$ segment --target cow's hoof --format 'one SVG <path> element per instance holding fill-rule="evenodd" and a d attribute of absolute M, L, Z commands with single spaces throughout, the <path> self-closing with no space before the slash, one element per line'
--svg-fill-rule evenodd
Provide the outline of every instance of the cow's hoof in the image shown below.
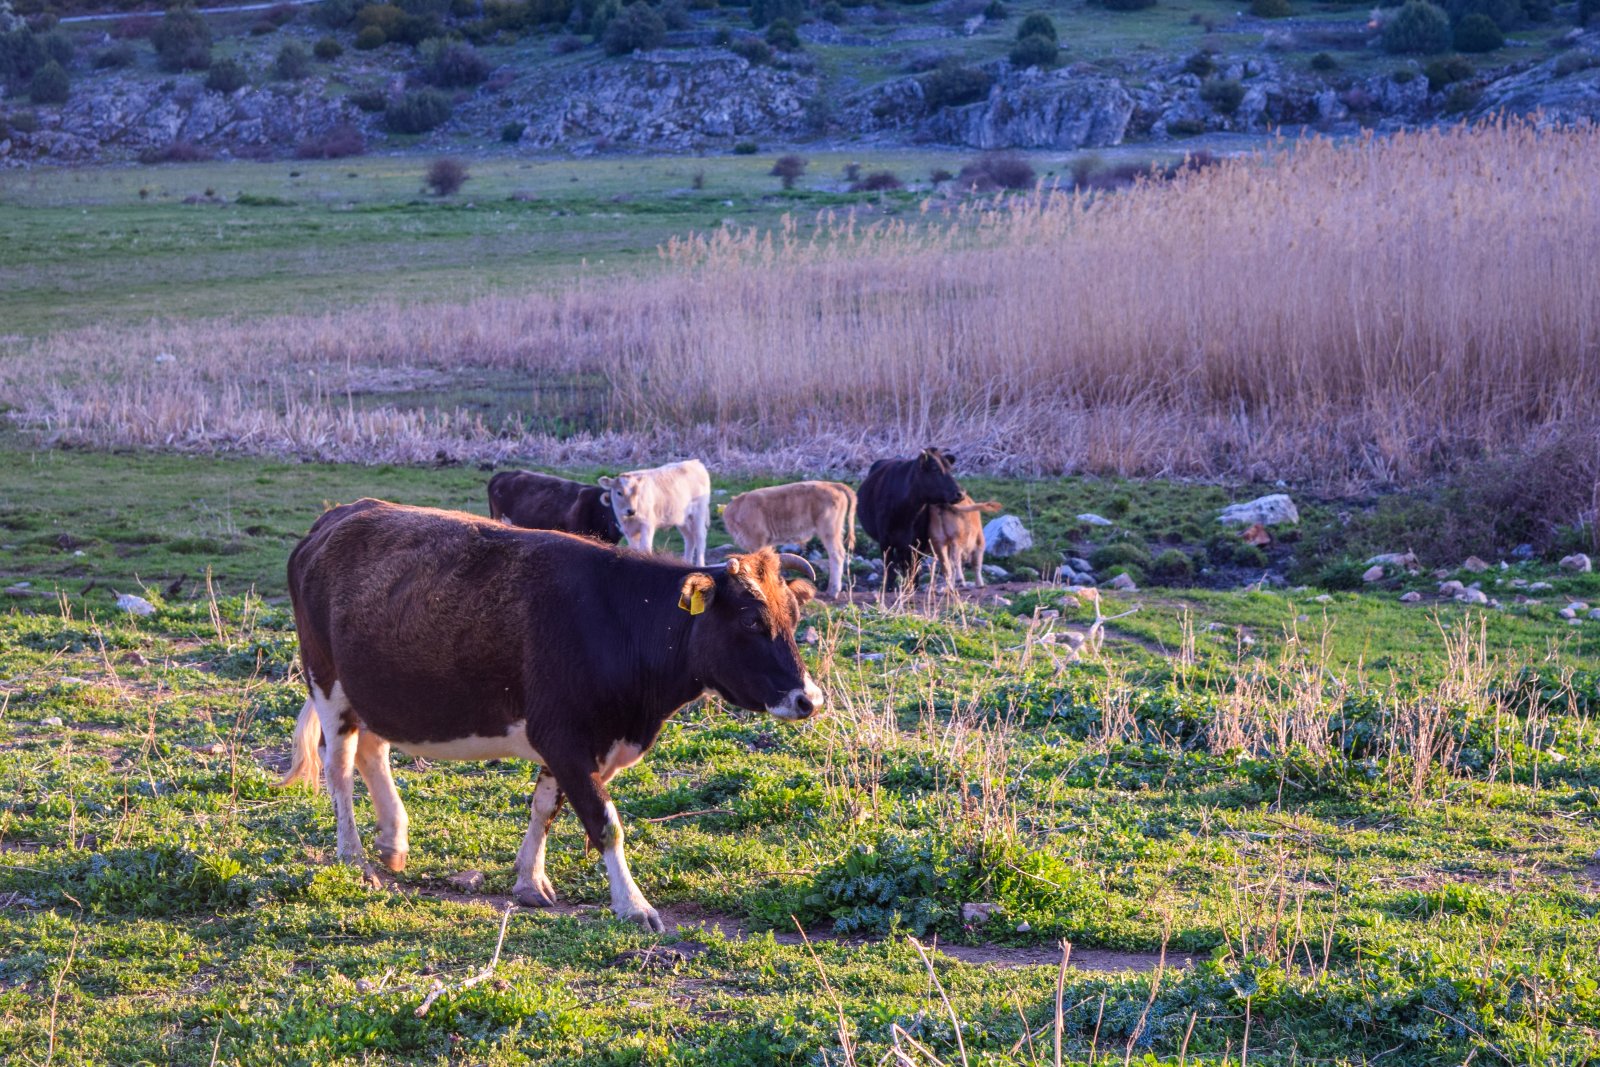
<path fill-rule="evenodd" d="M 369 864 L 364 863 L 361 865 L 362 871 L 361 883 L 368 888 L 380 888 L 383 884 L 381 877 L 375 868 Z"/>
<path fill-rule="evenodd" d="M 378 853 L 379 860 L 392 872 L 399 873 L 406 869 L 408 852 L 383 849 L 379 848 Z"/>
<path fill-rule="evenodd" d="M 531 907 L 548 907 L 556 905 L 556 896 L 552 884 L 547 877 L 539 876 L 524 884 L 519 884 L 513 887 L 513 897 L 520 904 Z"/>
<path fill-rule="evenodd" d="M 664 923 L 655 909 L 647 904 L 642 904 L 633 909 L 627 910 L 617 910 L 617 916 L 626 921 L 634 922 L 651 932 L 658 933 L 665 933 Z"/>

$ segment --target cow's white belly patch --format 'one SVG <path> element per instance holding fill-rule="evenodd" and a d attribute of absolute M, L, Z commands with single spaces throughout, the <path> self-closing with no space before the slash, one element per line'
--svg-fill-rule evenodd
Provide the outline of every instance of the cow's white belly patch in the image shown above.
<path fill-rule="evenodd" d="M 518 757 L 543 764 L 542 756 L 529 744 L 524 723 L 518 722 L 512 724 L 503 736 L 468 736 L 444 741 L 392 742 L 393 747 L 409 755 L 438 760 L 484 760 Z"/>

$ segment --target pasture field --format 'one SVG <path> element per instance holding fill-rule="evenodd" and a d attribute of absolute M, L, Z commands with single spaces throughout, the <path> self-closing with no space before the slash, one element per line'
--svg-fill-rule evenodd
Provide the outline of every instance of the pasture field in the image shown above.
<path fill-rule="evenodd" d="M 1099 1063 L 1579 1064 L 1600 1053 L 1600 734 L 1600 623 L 1568 624 L 1555 611 L 1571 599 L 1600 600 L 1600 578 L 1526 561 L 1476 577 L 1505 607 L 1476 609 L 1436 597 L 1427 574 L 1345 592 L 1290 585 L 1258 590 L 1153 587 L 1104 599 L 1113 622 L 1100 651 L 1074 655 L 1061 633 L 1084 630 L 1092 605 L 1050 585 L 1007 586 L 994 596 L 815 605 L 807 610 L 805 655 L 832 699 L 826 713 L 793 728 L 702 700 L 670 723 L 652 755 L 615 783 L 637 880 L 676 930 L 656 937 L 608 918 L 603 873 L 569 814 L 556 821 L 550 868 L 563 908 L 503 912 L 535 768 L 519 763 L 437 764 L 397 757 L 397 777 L 413 818 L 411 869 L 373 890 L 332 864 L 332 814 L 325 796 L 272 790 L 303 695 L 281 575 L 287 549 L 326 502 L 368 495 L 481 509 L 483 471 L 23 450 L 0 452 L 0 579 L 33 584 L 0 613 L 0 1059 L 10 1063 L 825 1064 L 1049 1064 Z M 1090 547 L 1063 516 L 1095 507 L 1143 543 L 1184 542 L 1230 493 L 1177 482 L 971 480 L 1027 516 L 1052 552 Z M 1353 522 L 1348 502 L 1307 500 L 1299 553 Z M 143 590 L 157 610 L 143 619 L 116 611 L 111 593 Z M 973 902 L 995 905 L 986 923 L 962 917 Z"/>

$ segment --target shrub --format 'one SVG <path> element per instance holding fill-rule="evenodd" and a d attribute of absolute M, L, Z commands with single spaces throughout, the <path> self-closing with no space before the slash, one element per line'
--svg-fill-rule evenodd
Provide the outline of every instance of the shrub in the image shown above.
<path fill-rule="evenodd" d="M 340 57 L 343 53 L 344 49 L 338 40 L 332 37 L 324 37 L 317 40 L 313 48 L 313 54 L 318 60 L 331 61 Z"/>
<path fill-rule="evenodd" d="M 1027 189 L 1034 185 L 1036 178 L 1034 169 L 1023 157 L 1010 153 L 989 153 L 963 166 L 957 177 L 962 182 L 975 188 Z"/>
<path fill-rule="evenodd" d="M 469 44 L 438 39 L 431 39 L 422 43 L 420 50 L 422 78 L 431 84 L 443 88 L 458 88 L 478 85 L 487 79 L 491 70 L 489 63 Z"/>
<path fill-rule="evenodd" d="M 1452 115 L 1463 113 L 1472 109 L 1478 104 L 1481 95 L 1476 88 L 1464 83 L 1458 83 L 1450 88 L 1443 106 L 1444 113 Z"/>
<path fill-rule="evenodd" d="M 1486 15 L 1501 31 L 1510 30 L 1525 20 L 1525 10 L 1523 0 L 1445 0 L 1444 7 L 1452 23 L 1459 26 L 1460 22 L 1474 14 Z"/>
<path fill-rule="evenodd" d="M 376 88 L 364 88 L 350 94 L 350 100 L 360 110 L 370 113 L 382 112 L 386 110 L 388 103 L 388 96 L 383 90 Z"/>
<path fill-rule="evenodd" d="M 876 192 L 895 191 L 903 188 L 903 184 L 893 172 L 887 171 L 880 171 L 870 173 L 856 181 L 850 186 L 850 192 Z"/>
<path fill-rule="evenodd" d="M 66 102 L 70 94 L 70 83 L 67 73 L 60 63 L 52 60 L 37 71 L 30 82 L 29 95 L 32 102 L 36 104 L 61 104 Z"/>
<path fill-rule="evenodd" d="M 231 93 L 245 86 L 249 80 L 247 72 L 240 63 L 232 59 L 223 59 L 214 63 L 208 72 L 205 81 L 205 87 L 209 90 L 224 93 Z"/>
<path fill-rule="evenodd" d="M 272 70 L 275 78 L 286 81 L 297 81 L 307 76 L 311 69 L 311 55 L 304 45 L 297 41 L 289 41 L 282 45 L 275 58 Z"/>
<path fill-rule="evenodd" d="M 1005 20 L 1008 16 L 1009 12 L 1003 0 L 990 0 L 982 13 L 987 21 L 996 22 Z"/>
<path fill-rule="evenodd" d="M 772 50 L 770 45 L 760 38 L 749 36 L 741 36 L 735 40 L 728 46 L 731 51 L 745 59 L 749 62 L 758 65 L 770 62 L 772 58 Z"/>
<path fill-rule="evenodd" d="M 1018 40 L 1011 48 L 1008 58 L 1013 67 L 1024 69 L 1032 67 L 1049 67 L 1056 62 L 1059 52 L 1059 46 L 1055 41 L 1041 35 L 1029 35 Z"/>
<path fill-rule="evenodd" d="M 1251 12 L 1256 18 L 1275 19 L 1291 16 L 1292 12 L 1289 0 L 1252 0 Z"/>
<path fill-rule="evenodd" d="M 1149 570 L 1149 576 L 1155 583 L 1165 585 L 1181 585 L 1192 581 L 1195 571 L 1194 563 L 1189 555 L 1178 549 L 1168 549 L 1156 557 Z"/>
<path fill-rule="evenodd" d="M 1438 92 L 1451 83 L 1471 77 L 1476 72 L 1471 62 L 1461 55 L 1449 55 L 1429 62 L 1424 71 L 1429 83 L 1430 92 Z"/>
<path fill-rule="evenodd" d="M 1157 0 L 1102 0 L 1104 7 L 1110 11 L 1127 12 L 1142 10 L 1154 6 Z"/>
<path fill-rule="evenodd" d="M 353 43 L 355 48 L 359 50 L 374 50 L 381 47 L 387 43 L 387 38 L 383 30 L 376 26 L 367 26 L 360 30 L 356 36 Z"/>
<path fill-rule="evenodd" d="M 1576 25 L 1584 28 L 1594 21 L 1600 20 L 1600 0 L 1578 0 L 1575 16 Z"/>
<path fill-rule="evenodd" d="M 1136 567 L 1144 571 L 1152 566 L 1151 556 L 1144 546 L 1132 541 L 1115 541 L 1096 548 L 1089 557 L 1092 568 L 1098 573 L 1116 567 Z"/>
<path fill-rule="evenodd" d="M 113 36 L 119 39 L 141 39 L 151 37 L 160 22 L 157 17 L 147 14 L 132 14 L 119 19 L 114 25 L 112 32 Z"/>
<path fill-rule="evenodd" d="M 174 162 L 198 162 L 208 160 L 213 156 L 211 152 L 187 140 L 176 140 L 160 148 L 149 148 L 140 153 L 138 157 L 139 162 L 146 164 Z"/>
<path fill-rule="evenodd" d="M 210 64 L 211 33 L 203 18 L 187 2 L 170 8 L 150 36 L 161 69 L 173 71 L 206 69 Z"/>
<path fill-rule="evenodd" d="M 1324 73 L 1328 73 L 1339 69 L 1339 63 L 1332 55 L 1326 52 L 1319 52 L 1312 56 L 1309 64 L 1312 70 Z"/>
<path fill-rule="evenodd" d="M 324 0 L 314 8 L 314 17 L 320 24 L 329 29 L 341 29 L 347 26 L 355 19 L 358 6 L 356 0 Z"/>
<path fill-rule="evenodd" d="M 449 118 L 452 108 L 450 98 L 434 88 L 407 92 L 388 101 L 384 111 L 384 125 L 390 132 L 402 134 L 416 134 L 429 131 L 444 123 Z"/>
<path fill-rule="evenodd" d="M 820 16 L 824 21 L 835 25 L 842 24 L 846 18 L 845 11 L 842 5 L 835 0 L 828 0 L 821 9 Z"/>
<path fill-rule="evenodd" d="M 935 185 L 952 180 L 956 175 L 944 168 L 933 168 L 930 173 L 930 181 Z"/>
<path fill-rule="evenodd" d="M 429 166 L 426 175 L 426 183 L 436 196 L 442 197 L 454 195 L 470 177 L 466 165 L 457 159 L 447 157 L 434 160 Z"/>
<path fill-rule="evenodd" d="M 1592 68 L 1599 62 L 1595 57 L 1584 51 L 1574 49 L 1566 52 L 1559 56 L 1554 65 L 1554 72 L 1557 77 L 1563 77 Z"/>
<path fill-rule="evenodd" d="M 1238 80 L 1216 78 L 1206 82 L 1201 86 L 1200 93 L 1201 99 L 1224 114 L 1231 114 L 1237 109 L 1245 94 L 1245 89 Z"/>
<path fill-rule="evenodd" d="M 658 13 L 643 0 L 634 0 L 606 25 L 602 40 L 605 51 L 612 56 L 625 55 L 637 50 L 648 50 L 658 47 L 665 39 L 666 29 L 664 21 Z"/>
<path fill-rule="evenodd" d="M 500 130 L 500 139 L 503 143 L 512 144 L 520 142 L 526 130 L 526 124 L 521 122 L 507 122 Z"/>
<path fill-rule="evenodd" d="M 42 35 L 39 39 L 47 58 L 56 62 L 65 67 L 69 66 L 75 56 L 75 47 L 70 39 L 64 34 L 58 31 L 53 31 Z"/>
<path fill-rule="evenodd" d="M 1455 50 L 1465 53 L 1482 53 L 1496 50 L 1505 46 L 1505 38 L 1499 26 L 1487 15 L 1479 13 L 1466 15 L 1456 26 L 1453 33 Z"/>
<path fill-rule="evenodd" d="M 1211 51 L 1202 49 L 1188 56 L 1185 60 L 1183 68 L 1184 72 L 1202 78 L 1209 77 L 1216 69 L 1215 55 Z"/>
<path fill-rule="evenodd" d="M 110 69 L 120 69 L 133 66 L 137 60 L 137 54 L 133 46 L 126 42 L 121 42 L 99 53 L 94 57 L 93 65 L 96 70 Z"/>
<path fill-rule="evenodd" d="M 1390 18 L 1383 28 L 1382 41 L 1384 48 L 1391 53 L 1409 53 L 1432 54 L 1444 51 L 1450 45 L 1451 31 L 1448 17 L 1442 8 L 1425 0 L 1409 0 Z"/>
<path fill-rule="evenodd" d="M 765 37 L 766 42 L 773 47 L 785 51 L 796 51 L 802 48 L 802 43 L 793 24 L 788 19 L 776 19 L 769 23 Z"/>
<path fill-rule="evenodd" d="M 733 153 L 737 155 L 754 155 L 759 150 L 759 146 L 755 142 L 749 141 L 736 142 L 732 149 Z"/>
<path fill-rule="evenodd" d="M 1314 584 L 1330 591 L 1348 591 L 1361 589 L 1364 584 L 1363 574 L 1367 568 L 1366 564 L 1354 559 L 1346 558 L 1330 562 L 1320 569 L 1314 580 Z"/>
<path fill-rule="evenodd" d="M 751 21 L 754 26 L 761 27 L 780 19 L 795 25 L 804 20 L 806 12 L 806 4 L 801 0 L 752 0 L 749 6 Z"/>
<path fill-rule="evenodd" d="M 779 157 L 768 174 L 780 178 L 784 190 L 792 189 L 797 179 L 803 175 L 807 164 L 806 160 L 797 155 L 790 154 Z"/>
<path fill-rule="evenodd" d="M 296 146 L 295 157 L 303 159 L 334 159 L 363 155 L 366 149 L 364 137 L 358 128 L 348 123 L 342 123 L 332 127 L 320 136 L 309 137 Z"/>
<path fill-rule="evenodd" d="M 957 63 L 948 62 L 919 78 L 926 106 L 930 111 L 973 103 L 985 99 L 990 89 L 993 80 L 988 73 L 980 68 L 961 65 Z"/>
<path fill-rule="evenodd" d="M 276 32 L 279 27 L 277 24 L 269 20 L 263 19 L 251 25 L 248 32 L 253 36 L 263 36 Z"/>
<path fill-rule="evenodd" d="M 1018 41 L 1030 36 L 1043 36 L 1053 42 L 1060 42 L 1056 26 L 1048 16 L 1041 13 L 1032 13 L 1027 16 L 1018 27 L 1014 37 Z"/>

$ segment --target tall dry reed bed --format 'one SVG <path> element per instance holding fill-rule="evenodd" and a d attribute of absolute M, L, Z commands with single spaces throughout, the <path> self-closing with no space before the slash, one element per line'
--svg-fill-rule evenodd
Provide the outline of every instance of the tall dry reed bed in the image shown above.
<path fill-rule="evenodd" d="M 589 280 L 557 293 L 429 306 L 373 306 L 335 315 L 81 331 L 50 337 L 0 365 L 0 394 L 21 421 L 63 442 L 292 453 L 372 461 L 529 456 L 551 462 L 625 461 L 693 449 L 729 465 L 852 468 L 873 455 L 935 440 L 963 452 L 966 467 L 1039 474 L 1083 469 L 1124 474 L 1283 477 L 1327 484 L 1405 482 L 1561 432 L 1593 435 L 1600 424 L 1599 130 L 1542 131 L 1517 123 L 1402 134 L 1346 146 L 1311 141 L 1269 158 L 1242 158 L 1114 195 L 1039 194 L 1002 203 L 927 204 L 918 220 L 858 228 L 850 218 L 824 220 L 814 236 L 720 232 L 663 248 L 664 271 L 647 279 Z M 592 373 L 610 384 L 600 432 L 561 439 L 483 423 L 460 410 L 404 411 L 349 399 L 399 373 L 507 369 L 542 381 Z"/>

